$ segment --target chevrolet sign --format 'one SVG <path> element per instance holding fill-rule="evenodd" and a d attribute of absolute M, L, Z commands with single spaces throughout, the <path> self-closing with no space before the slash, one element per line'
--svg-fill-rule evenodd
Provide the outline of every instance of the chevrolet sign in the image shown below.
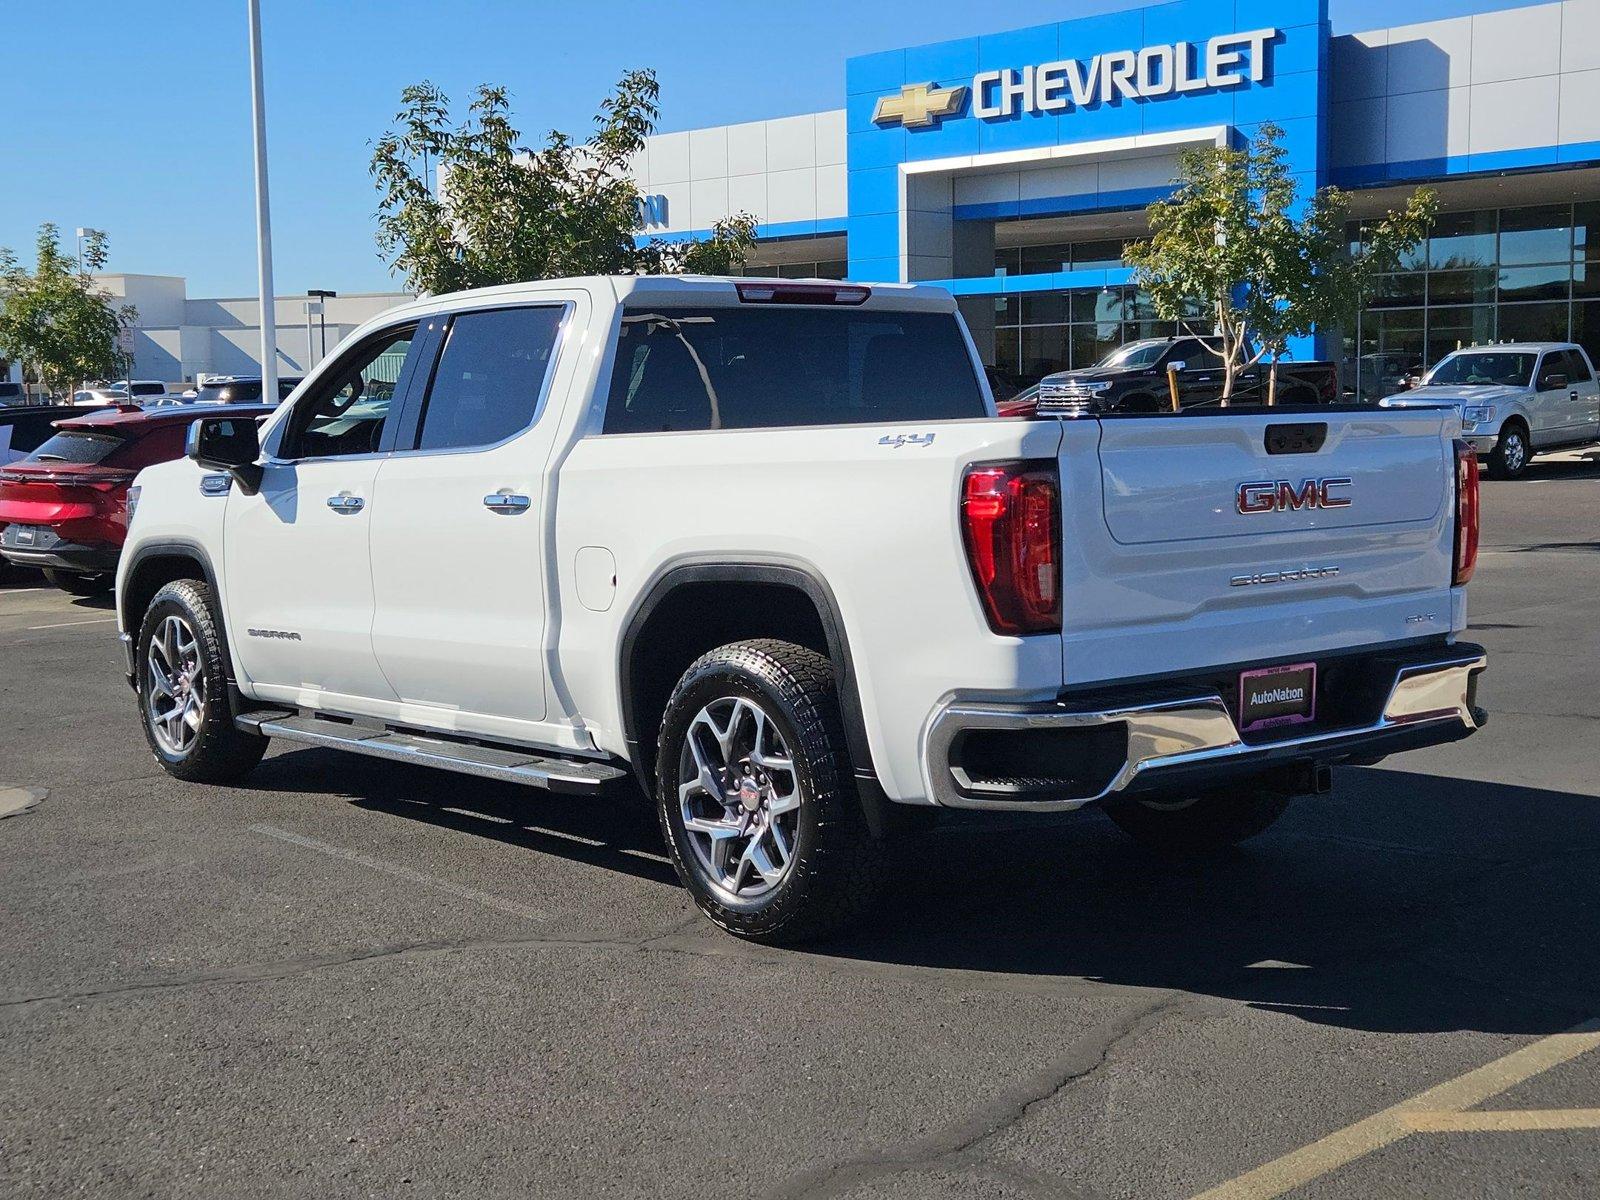
<path fill-rule="evenodd" d="M 1019 68 L 978 72 L 971 80 L 972 113 L 981 118 L 1006 118 L 1022 113 L 1053 113 L 1111 103 L 1230 88 L 1264 81 L 1268 67 L 1268 48 L 1280 37 L 1278 28 L 1263 28 L 1214 37 L 1203 43 L 1181 42 L 1099 53 L 1087 59 L 1067 59 Z M 928 128 L 961 111 L 969 86 L 940 88 L 931 83 L 906 84 L 898 94 L 878 98 L 872 120 L 879 125 L 898 124 L 910 129 Z"/>

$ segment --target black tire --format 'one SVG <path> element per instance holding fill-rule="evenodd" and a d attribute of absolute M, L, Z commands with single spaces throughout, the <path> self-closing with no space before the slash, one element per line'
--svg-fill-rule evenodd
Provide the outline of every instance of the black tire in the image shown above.
<path fill-rule="evenodd" d="M 1106 803 L 1103 809 L 1115 824 L 1142 846 L 1166 856 L 1185 857 L 1212 854 L 1264 832 L 1285 812 L 1290 798 L 1284 794 L 1246 785 L 1233 789 L 1221 790 L 1183 801 L 1145 801 L 1129 798 Z"/>
<path fill-rule="evenodd" d="M 47 568 L 42 571 L 47 581 L 54 586 L 73 595 L 88 597 L 103 595 L 111 591 L 115 582 L 115 575 L 109 572 L 95 573 L 82 573 Z"/>
<path fill-rule="evenodd" d="M 1524 474 L 1533 457 L 1533 451 L 1527 428 L 1518 421 L 1509 421 L 1503 428 L 1489 459 L 1490 474 L 1496 479 L 1509 480 L 1518 478 Z"/>
<path fill-rule="evenodd" d="M 201 581 L 184 579 L 165 584 L 153 597 L 140 624 L 136 645 L 136 681 L 140 723 L 153 755 L 169 775 L 187 782 L 237 783 L 255 767 L 265 751 L 269 739 L 239 730 L 234 724 L 228 696 L 227 650 L 209 587 Z M 150 644 L 168 617 L 178 616 L 194 634 L 196 672 L 203 683 L 199 722 L 190 744 L 178 752 L 160 742 L 151 713 L 153 678 Z"/>
<path fill-rule="evenodd" d="M 747 640 L 718 648 L 697 659 L 679 680 L 667 704 L 658 740 L 656 803 L 661 829 L 680 878 L 702 912 L 718 926 L 739 937 L 771 944 L 793 944 L 832 935 L 860 918 L 877 898 L 884 871 L 884 846 L 869 830 L 853 781 L 832 666 L 827 658 L 811 650 L 778 640 Z M 693 722 L 702 709 L 738 698 L 753 702 L 776 727 L 794 765 L 791 777 L 799 802 L 788 865 L 781 880 L 764 894 L 749 900 L 720 887 L 689 837 L 679 799 L 680 765 Z"/>

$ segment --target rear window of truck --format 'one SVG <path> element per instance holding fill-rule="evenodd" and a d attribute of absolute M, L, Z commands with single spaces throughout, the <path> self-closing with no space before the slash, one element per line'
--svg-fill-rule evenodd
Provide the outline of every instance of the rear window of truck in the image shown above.
<path fill-rule="evenodd" d="M 629 306 L 624 312 L 604 424 L 606 434 L 902 422 L 984 417 L 987 411 L 977 373 L 955 314 L 777 307 L 721 307 Z"/>

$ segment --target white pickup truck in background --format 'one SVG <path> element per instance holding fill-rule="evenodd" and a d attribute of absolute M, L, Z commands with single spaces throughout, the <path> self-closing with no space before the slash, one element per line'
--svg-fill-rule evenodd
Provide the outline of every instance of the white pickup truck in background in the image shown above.
<path fill-rule="evenodd" d="M 872 905 L 886 838 L 940 808 L 1056 812 L 1098 803 L 1133 836 L 1165 850 L 1214 848 L 1261 832 L 1293 796 L 1326 789 L 1330 766 L 1467 736 L 1485 719 L 1474 696 L 1483 650 L 1460 640 L 1477 539 L 1477 467 L 1453 411 L 1333 406 L 999 421 L 972 344 L 948 293 L 921 286 L 641 277 L 562 280 L 439 297 L 389 311 L 356 333 L 266 423 L 209 415 L 192 428 L 188 458 L 144 471 L 116 589 L 131 681 L 152 753 L 177 778 L 225 782 L 249 772 L 272 737 L 625 801 L 627 776 L 652 796 L 678 874 L 708 917 L 741 936 L 786 942 L 833 932 Z"/>
<path fill-rule="evenodd" d="M 1512 479 L 1523 475 L 1536 453 L 1600 443 L 1600 387 L 1585 349 L 1573 343 L 1517 343 L 1479 346 L 1458 350 L 1441 359 L 1425 376 L 1420 387 L 1380 400 L 1380 408 L 1393 409 L 1446 405 L 1460 418 L 1461 435 L 1487 462 L 1497 478 Z"/>

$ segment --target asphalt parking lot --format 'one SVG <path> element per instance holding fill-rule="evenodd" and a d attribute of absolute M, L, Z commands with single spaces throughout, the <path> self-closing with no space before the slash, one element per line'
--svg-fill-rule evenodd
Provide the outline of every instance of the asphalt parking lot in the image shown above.
<path fill-rule="evenodd" d="M 1484 552 L 1470 602 L 1475 637 L 1490 647 L 1489 728 L 1470 741 L 1337 772 L 1332 796 L 1300 802 L 1270 834 L 1213 863 L 1175 868 L 1139 852 L 1094 811 L 1062 821 L 967 817 L 903 843 L 882 918 L 849 941 L 799 953 L 751 947 L 711 930 L 683 896 L 642 809 L 579 801 L 312 749 L 277 748 L 237 790 L 178 785 L 156 768 L 141 739 L 106 603 L 71 599 L 30 579 L 0 591 L 0 812 L 0 892 L 0 1194 L 769 1197 L 1593 1197 L 1600 1184 L 1600 455 L 1537 464 L 1524 482 L 1485 484 Z"/>

